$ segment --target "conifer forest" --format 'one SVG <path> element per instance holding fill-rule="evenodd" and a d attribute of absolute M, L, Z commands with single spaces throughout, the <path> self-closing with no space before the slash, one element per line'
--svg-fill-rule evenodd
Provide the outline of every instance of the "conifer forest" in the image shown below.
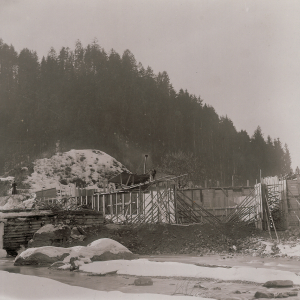
<path fill-rule="evenodd" d="M 258 123 L 254 133 L 237 130 L 229 116 L 221 116 L 199 96 L 191 94 L 185 89 L 175 90 L 166 71 L 155 74 L 150 66 L 144 66 L 136 61 L 133 53 L 127 49 L 122 55 L 113 50 L 106 51 L 95 41 L 84 48 L 79 40 L 73 48 L 50 49 L 47 56 L 40 58 L 35 51 L 24 49 L 18 53 L 13 47 L 0 40 L 0 172 L 2 174 L 16 167 L 28 164 L 36 158 L 46 157 L 56 151 L 58 140 L 61 152 L 73 149 L 98 149 L 111 155 L 121 162 L 133 172 L 142 173 L 141 162 L 145 153 L 149 154 L 149 164 L 162 172 L 177 175 L 187 173 L 194 182 L 202 184 L 205 180 L 214 185 L 218 180 L 223 187 L 231 185 L 233 179 L 235 185 L 245 185 L 248 179 L 252 185 L 261 176 L 285 175 L 291 171 L 291 161 L 288 146 L 282 144 L 279 138 L 264 135 Z"/>

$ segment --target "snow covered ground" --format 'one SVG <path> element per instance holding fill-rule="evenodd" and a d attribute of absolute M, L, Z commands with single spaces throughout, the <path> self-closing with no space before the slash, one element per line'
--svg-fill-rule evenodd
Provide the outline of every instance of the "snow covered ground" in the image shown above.
<path fill-rule="evenodd" d="M 287 242 L 283 243 L 282 242 L 278 243 L 270 242 L 263 241 L 262 244 L 266 245 L 266 247 L 263 253 L 268 255 L 269 254 L 279 256 L 296 257 L 300 257 L 300 240 L 296 240 L 298 241 Z"/>
<path fill-rule="evenodd" d="M 29 184 L 32 192 L 38 191 L 43 189 L 54 188 L 58 190 L 69 190 L 75 187 L 71 185 L 78 179 L 82 180 L 87 184 L 89 188 L 98 188 L 97 183 L 109 178 L 122 172 L 123 171 L 128 171 L 125 166 L 109 155 L 99 150 L 93 150 L 89 149 L 83 150 L 74 150 L 74 149 L 67 152 L 54 154 L 51 158 L 37 159 L 34 163 L 34 171 L 25 182 Z"/>
<path fill-rule="evenodd" d="M 263 283 L 269 280 L 292 280 L 296 284 L 300 285 L 300 276 L 292 272 L 263 268 L 239 267 L 225 268 L 219 267 L 215 268 L 196 266 L 196 265 L 173 262 L 156 262 L 145 259 L 139 259 L 130 261 L 126 260 L 99 262 L 95 262 L 80 266 L 81 271 L 97 274 L 101 274 L 114 271 L 121 275 L 152 276 L 180 277 L 207 278 L 222 280 L 239 280 L 259 283 Z"/>
<path fill-rule="evenodd" d="M 158 294 L 136 294 L 124 293 L 116 291 L 111 292 L 99 291 L 89 289 L 65 284 L 49 279 L 38 277 L 5 272 L 6 271 L 0 271 L 0 299 L 28 299 L 32 300 L 37 299 L 63 299 L 65 300 L 70 299 L 74 300 L 78 299 L 93 300 L 97 299 L 114 300 L 185 300 L 194 299 L 189 296 L 174 296 Z M 208 299 L 199 297 L 197 299 L 201 300 Z"/>

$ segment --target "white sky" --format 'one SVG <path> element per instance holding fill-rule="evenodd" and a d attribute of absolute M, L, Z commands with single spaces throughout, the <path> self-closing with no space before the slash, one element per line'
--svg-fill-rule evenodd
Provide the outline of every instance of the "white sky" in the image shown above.
<path fill-rule="evenodd" d="M 287 143 L 291 152 L 293 169 L 300 164 L 300 61 L 299 57 L 300 41 L 300 0 L 265 0 L 261 1 L 225 0 L 88 0 L 0 0 L 0 37 L 5 43 L 12 44 L 18 52 L 25 47 L 36 51 L 41 59 L 53 46 L 58 52 L 64 45 L 73 49 L 78 38 L 85 46 L 96 38 L 107 53 L 112 47 L 121 55 L 127 48 L 134 54 L 137 61 L 142 63 L 144 67 L 151 66 L 155 73 L 166 70 L 175 89 L 186 89 L 214 107 L 219 115 L 226 115 L 231 119 L 238 130 L 245 129 L 251 136 L 259 124 L 265 137 L 280 138 L 283 144 Z"/>

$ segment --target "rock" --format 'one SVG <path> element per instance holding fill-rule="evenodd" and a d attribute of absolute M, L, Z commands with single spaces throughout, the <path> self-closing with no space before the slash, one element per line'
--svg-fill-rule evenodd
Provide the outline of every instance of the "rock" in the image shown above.
<path fill-rule="evenodd" d="M 274 296 L 274 298 L 288 298 L 289 297 L 288 293 L 276 293 Z"/>
<path fill-rule="evenodd" d="M 91 257 L 90 256 L 91 261 L 99 261 L 114 260 L 123 259 L 128 260 L 137 259 L 138 255 L 134 254 L 121 244 L 111 239 L 105 238 L 94 241 L 87 246 L 87 248 L 92 249 L 96 249 L 94 250 L 95 254 Z"/>
<path fill-rule="evenodd" d="M 293 287 L 293 281 L 289 280 L 275 280 L 271 281 L 267 281 L 263 286 L 268 288 L 281 287 L 279 288 L 288 287 Z"/>
<path fill-rule="evenodd" d="M 299 293 L 295 291 L 291 291 L 286 293 L 290 296 L 297 296 L 298 294 Z"/>
<path fill-rule="evenodd" d="M 274 298 L 274 294 L 269 292 L 263 292 L 257 291 L 254 296 L 254 298 Z"/>
<path fill-rule="evenodd" d="M 68 256 L 70 252 L 70 248 L 63 248 L 47 246 L 46 247 L 36 248 L 30 248 L 26 250 L 16 257 L 14 264 L 15 266 L 22 265 L 50 265 L 54 263 L 54 262 L 61 261 L 66 257 Z"/>
<path fill-rule="evenodd" d="M 100 261 L 117 260 L 122 259 L 126 260 L 130 260 L 137 259 L 138 257 L 138 255 L 131 253 L 124 252 L 118 253 L 113 253 L 109 251 L 105 251 L 107 252 L 104 252 L 99 255 L 97 255 L 97 254 L 92 257 L 91 256 L 91 261 Z"/>
<path fill-rule="evenodd" d="M 134 281 L 134 285 L 139 286 L 148 286 L 153 285 L 153 282 L 151 278 L 147 277 L 141 277 L 139 278 Z"/>
<path fill-rule="evenodd" d="M 71 237 L 70 235 L 71 239 L 81 241 L 85 241 L 83 240 L 87 237 L 84 235 L 71 235 Z"/>
<path fill-rule="evenodd" d="M 197 282 L 194 286 L 194 288 L 208 289 L 206 287 L 202 286 L 200 282 L 198 284 Z"/>
<path fill-rule="evenodd" d="M 238 290 L 237 290 L 232 293 L 236 294 L 240 294 L 242 293 Z"/>
<path fill-rule="evenodd" d="M 82 241 L 87 237 L 83 234 L 81 234 L 85 231 L 80 227 L 73 227 L 71 231 L 71 235 L 70 236 L 71 238 L 77 240 Z"/>
<path fill-rule="evenodd" d="M 70 258 L 70 262 L 71 268 L 70 266 L 70 271 L 77 270 L 79 269 L 79 264 L 76 264 L 75 261 L 78 260 L 78 257 L 72 257 Z"/>
<path fill-rule="evenodd" d="M 77 227 L 73 227 L 71 230 L 71 235 L 81 235 L 81 234 L 78 229 Z"/>
<path fill-rule="evenodd" d="M 65 241 L 69 240 L 71 234 L 71 230 L 69 226 L 63 225 L 61 225 L 55 226 L 51 224 L 47 224 L 39 229 L 34 235 L 32 240 L 29 241 L 28 246 L 30 248 L 34 247 L 51 246 L 58 246 L 62 245 Z"/>
<path fill-rule="evenodd" d="M 86 233 L 84 229 L 82 228 L 84 227 L 78 226 L 76 228 L 79 233 L 79 234 L 84 235 L 86 235 Z"/>

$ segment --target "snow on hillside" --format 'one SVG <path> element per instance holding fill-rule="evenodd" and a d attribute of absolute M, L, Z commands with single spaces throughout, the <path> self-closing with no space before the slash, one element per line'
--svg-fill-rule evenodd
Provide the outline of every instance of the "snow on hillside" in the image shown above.
<path fill-rule="evenodd" d="M 84 182 L 88 188 L 99 188 L 104 180 L 112 177 L 124 171 L 128 171 L 125 166 L 109 155 L 102 151 L 89 149 L 87 150 L 73 150 L 63 153 L 58 153 L 50 158 L 38 159 L 34 162 L 34 172 L 24 182 L 29 184 L 31 192 L 33 192 L 44 189 L 53 188 L 64 191 L 74 188 L 76 183 Z"/>

